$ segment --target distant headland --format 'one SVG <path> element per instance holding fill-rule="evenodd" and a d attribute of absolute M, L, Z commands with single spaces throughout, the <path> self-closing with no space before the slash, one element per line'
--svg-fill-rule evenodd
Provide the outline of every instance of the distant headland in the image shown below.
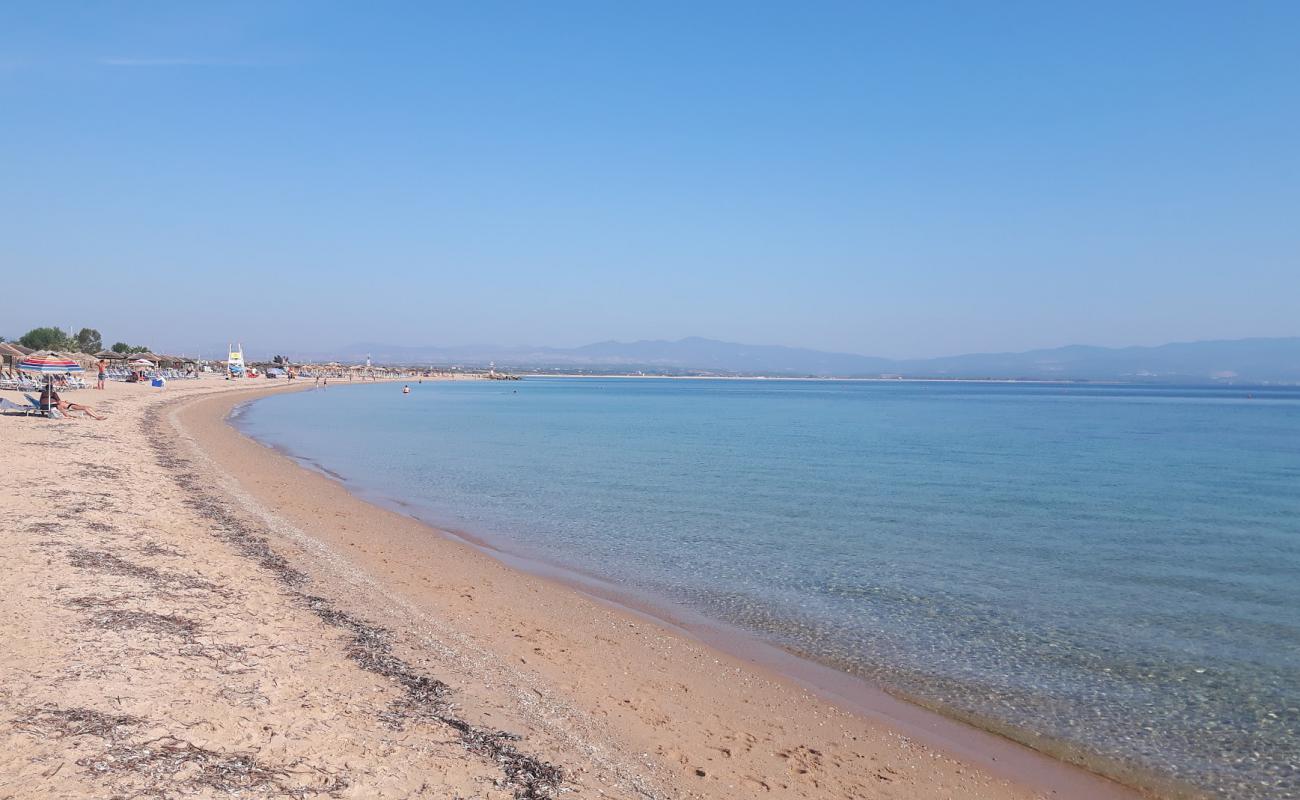
<path fill-rule="evenodd" d="M 1212 384 L 1300 384 L 1300 337 L 1203 341 L 1115 348 L 1079 345 L 1011 353 L 979 353 L 920 359 L 895 359 L 772 345 L 756 345 L 692 337 L 675 340 L 609 341 L 571 348 L 481 345 L 446 347 L 361 343 L 303 356 L 351 361 L 372 358 L 376 363 L 481 368 L 491 364 L 504 372 L 530 374 L 586 374 L 721 377 L 886 378 L 1100 381 Z"/>

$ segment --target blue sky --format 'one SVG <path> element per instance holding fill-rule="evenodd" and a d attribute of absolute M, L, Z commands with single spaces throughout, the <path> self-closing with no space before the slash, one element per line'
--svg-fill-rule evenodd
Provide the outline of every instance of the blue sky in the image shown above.
<path fill-rule="evenodd" d="M 39 323 L 97 327 L 108 337 L 186 351 L 241 338 L 254 352 L 299 350 L 365 340 L 415 344 L 513 343 L 575 345 L 597 340 L 703 336 L 903 357 L 1087 343 L 1113 345 L 1300 333 L 1300 3 L 490 3 L 9 3 L 0 4 L 0 267 L 14 285 L 51 291 L 5 293 L 0 333 L 12 337 Z"/>

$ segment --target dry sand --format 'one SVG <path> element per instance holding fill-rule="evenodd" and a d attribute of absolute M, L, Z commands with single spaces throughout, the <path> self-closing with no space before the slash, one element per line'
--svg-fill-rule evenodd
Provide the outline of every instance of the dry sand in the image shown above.
<path fill-rule="evenodd" d="M 0 642 L 0 799 L 139 797 L 509 798 L 514 797 L 721 798 L 1114 798 L 1135 796 L 1106 781 L 849 684 L 839 705 L 764 666 L 714 649 L 682 630 L 511 567 L 402 515 L 366 504 L 335 483 L 234 432 L 223 420 L 234 403 L 282 386 L 204 378 L 159 389 L 123 384 L 68 395 L 108 413 L 108 421 L 0 417 L 6 491 L 0 497 Z"/>

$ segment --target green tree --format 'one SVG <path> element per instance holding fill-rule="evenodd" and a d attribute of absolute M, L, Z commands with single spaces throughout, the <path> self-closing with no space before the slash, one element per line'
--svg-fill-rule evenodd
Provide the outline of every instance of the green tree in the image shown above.
<path fill-rule="evenodd" d="M 117 342 L 112 345 L 111 350 L 116 353 L 123 354 L 145 353 L 150 351 L 149 347 L 141 345 L 132 345 L 122 342 Z"/>
<path fill-rule="evenodd" d="M 64 350 L 69 349 L 71 343 L 68 336 L 57 327 L 42 327 L 31 329 L 18 340 L 23 346 L 37 350 Z"/>
<path fill-rule="evenodd" d="M 103 349 L 102 339 L 99 331 L 94 329 L 86 328 L 82 328 L 77 334 L 75 338 L 75 343 L 77 350 L 83 353 L 92 354 L 97 352 Z"/>

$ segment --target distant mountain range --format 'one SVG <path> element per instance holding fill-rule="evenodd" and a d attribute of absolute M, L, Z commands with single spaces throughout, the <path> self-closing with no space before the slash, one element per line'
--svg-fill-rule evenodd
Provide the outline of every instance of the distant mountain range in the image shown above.
<path fill-rule="evenodd" d="M 484 366 L 493 361 L 502 370 L 637 373 L 844 377 L 985 378 L 1165 382 L 1300 383 L 1300 337 L 1208 341 L 1167 344 L 1162 346 L 1110 348 L 1079 345 L 1017 353 L 973 354 L 924 359 L 902 360 L 770 345 L 750 345 L 691 337 L 673 341 L 602 342 L 574 348 L 477 346 L 455 347 L 421 347 L 360 343 L 314 357 L 360 362 L 369 355 L 376 363 Z"/>

